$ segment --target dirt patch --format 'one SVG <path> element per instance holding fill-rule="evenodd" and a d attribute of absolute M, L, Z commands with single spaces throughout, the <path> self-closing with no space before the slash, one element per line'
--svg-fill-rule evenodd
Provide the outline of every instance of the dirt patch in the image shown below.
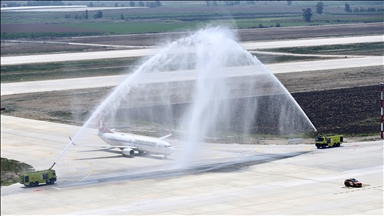
<path fill-rule="evenodd" d="M 275 76 L 280 80 L 290 93 L 307 92 L 328 90 L 335 89 L 341 89 L 374 85 L 378 85 L 379 83 L 384 82 L 383 71 L 383 66 L 370 66 L 372 67 L 367 67 L 349 68 L 333 70 L 325 70 L 305 72 L 295 73 L 288 73 L 276 74 Z"/>

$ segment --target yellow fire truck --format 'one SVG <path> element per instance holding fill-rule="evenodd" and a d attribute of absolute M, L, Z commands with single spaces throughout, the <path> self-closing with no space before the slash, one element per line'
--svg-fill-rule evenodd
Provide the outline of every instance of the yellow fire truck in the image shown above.
<path fill-rule="evenodd" d="M 316 144 L 315 144 L 318 149 L 322 148 L 331 147 L 339 147 L 343 142 L 343 135 L 317 135 L 315 139 Z"/>
<path fill-rule="evenodd" d="M 19 174 L 19 183 L 23 184 L 28 187 L 34 187 L 44 183 L 47 184 L 54 184 L 54 183 L 57 179 L 56 173 L 55 170 L 51 169 L 46 169 L 48 170 L 35 171 L 21 174 L 20 176 Z"/>

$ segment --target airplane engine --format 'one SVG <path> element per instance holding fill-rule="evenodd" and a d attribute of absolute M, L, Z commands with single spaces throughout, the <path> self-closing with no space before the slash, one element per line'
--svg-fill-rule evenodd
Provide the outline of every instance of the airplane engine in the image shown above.
<path fill-rule="evenodd" d="M 133 150 L 129 148 L 126 148 L 122 150 L 122 154 L 126 156 L 133 156 L 134 154 L 134 150 Z"/>

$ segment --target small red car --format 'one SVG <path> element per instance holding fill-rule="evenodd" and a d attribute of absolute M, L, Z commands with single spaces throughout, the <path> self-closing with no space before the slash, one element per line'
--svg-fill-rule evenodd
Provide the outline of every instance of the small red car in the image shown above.
<path fill-rule="evenodd" d="M 362 187 L 362 183 L 357 180 L 358 179 L 352 178 L 348 178 L 350 179 L 346 179 L 344 182 L 344 185 L 348 187 Z"/>

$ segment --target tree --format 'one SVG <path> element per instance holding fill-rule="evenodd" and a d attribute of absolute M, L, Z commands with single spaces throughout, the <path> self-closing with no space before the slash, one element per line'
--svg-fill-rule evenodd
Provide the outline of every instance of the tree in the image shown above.
<path fill-rule="evenodd" d="M 131 1 L 130 1 L 129 5 L 130 3 L 130 7 L 135 7 L 135 2 Z"/>
<path fill-rule="evenodd" d="M 85 15 L 85 19 L 88 19 L 88 10 L 86 10 Z"/>
<path fill-rule="evenodd" d="M 316 6 L 316 13 L 320 14 L 321 16 L 323 9 L 323 3 L 322 2 L 318 2 Z"/>
<path fill-rule="evenodd" d="M 93 2 L 90 2 L 89 6 L 92 7 L 93 7 Z"/>
<path fill-rule="evenodd" d="M 310 22 L 313 15 L 312 10 L 311 12 L 311 8 L 306 8 L 308 9 L 302 9 L 303 13 L 303 19 L 308 22 Z"/>
<path fill-rule="evenodd" d="M 141 1 L 139 1 L 139 5 L 140 7 L 144 7 L 146 5 Z"/>
<path fill-rule="evenodd" d="M 345 3 L 345 9 L 343 9 L 347 12 L 351 12 L 350 5 L 347 3 Z"/>
<path fill-rule="evenodd" d="M 287 0 L 287 4 L 290 5 L 292 4 L 292 0 Z"/>
<path fill-rule="evenodd" d="M 100 18 L 102 18 L 103 15 L 101 10 L 98 10 L 98 11 L 94 16 L 95 19 Z"/>

